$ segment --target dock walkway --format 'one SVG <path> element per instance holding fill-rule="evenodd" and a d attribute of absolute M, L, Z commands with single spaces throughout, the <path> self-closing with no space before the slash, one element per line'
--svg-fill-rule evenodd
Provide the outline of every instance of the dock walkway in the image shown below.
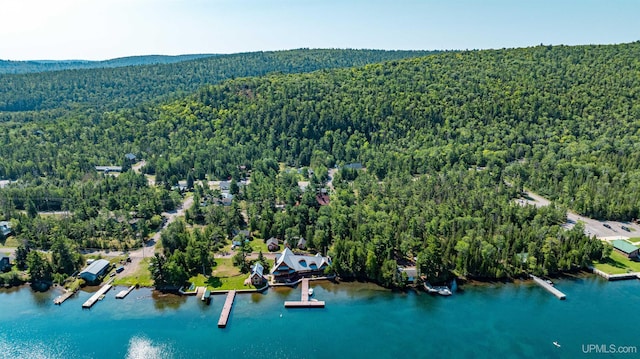
<path fill-rule="evenodd" d="M 136 286 L 132 286 L 128 288 L 128 289 L 120 291 L 116 296 L 116 299 L 124 299 L 135 287 Z"/>
<path fill-rule="evenodd" d="M 536 283 L 551 293 L 559 299 L 561 300 L 565 300 L 566 299 L 566 295 L 552 285 L 548 283 L 540 278 L 534 275 L 530 275 L 530 276 L 534 281 Z"/>
<path fill-rule="evenodd" d="M 56 305 L 60 305 L 76 293 L 76 291 L 71 291 L 67 290 L 66 292 L 59 296 L 54 299 L 54 304 Z"/>
<path fill-rule="evenodd" d="M 227 294 L 227 295 L 218 323 L 218 327 L 221 328 L 225 328 L 227 324 L 233 304 L 235 298 L 236 292 L 235 290 L 230 290 Z"/>
<path fill-rule="evenodd" d="M 303 278 L 301 284 L 302 282 L 301 288 L 302 292 L 301 293 L 301 301 L 285 301 L 284 305 L 286 308 L 325 308 L 325 302 L 323 301 L 309 300 L 309 278 Z"/>
<path fill-rule="evenodd" d="M 85 308 L 91 308 L 100 298 L 102 296 L 112 288 L 112 284 L 106 284 L 102 287 L 84 303 L 83 303 L 82 307 Z"/>
<path fill-rule="evenodd" d="M 602 277 L 610 281 L 620 280 L 635 279 L 640 279 L 640 272 L 633 272 L 618 274 L 609 274 L 593 267 L 589 267 L 592 271 L 593 273 Z"/>

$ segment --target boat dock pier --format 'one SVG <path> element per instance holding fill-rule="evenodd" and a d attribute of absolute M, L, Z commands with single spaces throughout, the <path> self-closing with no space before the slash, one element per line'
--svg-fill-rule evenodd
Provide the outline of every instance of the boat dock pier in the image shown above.
<path fill-rule="evenodd" d="M 325 308 L 325 302 L 323 301 L 309 300 L 309 278 L 303 278 L 301 287 L 302 289 L 301 297 L 301 301 L 285 301 L 284 305 L 286 309 L 287 308 Z"/>
<path fill-rule="evenodd" d="M 60 305 L 76 293 L 76 291 L 71 291 L 67 290 L 66 292 L 59 296 L 54 299 L 54 304 L 56 305 Z"/>
<path fill-rule="evenodd" d="M 128 289 L 120 291 L 116 296 L 116 299 L 124 299 L 135 287 L 136 286 L 132 286 L 128 288 Z"/>
<path fill-rule="evenodd" d="M 623 280 L 634 279 L 640 279 L 640 272 L 633 272 L 618 274 L 609 274 L 597 269 L 593 267 L 590 267 L 593 273 L 602 277 L 609 281 Z"/>
<path fill-rule="evenodd" d="M 534 275 L 530 275 L 530 276 L 534 281 L 534 282 L 542 287 L 551 293 L 559 299 L 561 300 L 565 300 L 566 299 L 566 295 L 553 286 L 553 285 Z"/>
<path fill-rule="evenodd" d="M 112 284 L 106 284 L 103 286 L 82 305 L 82 308 L 90 308 L 107 292 L 112 288 Z"/>
<path fill-rule="evenodd" d="M 228 320 L 233 304 L 235 298 L 236 292 L 235 290 L 230 290 L 227 294 L 227 295 L 218 323 L 218 327 L 221 328 L 225 328 L 227 324 Z"/>

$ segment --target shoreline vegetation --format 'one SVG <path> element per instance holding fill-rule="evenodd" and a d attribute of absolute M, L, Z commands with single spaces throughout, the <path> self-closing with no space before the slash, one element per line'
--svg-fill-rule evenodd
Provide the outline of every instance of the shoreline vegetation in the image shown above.
<path fill-rule="evenodd" d="M 137 84 L 129 72 L 111 69 L 0 76 L 0 83 L 38 83 L 38 89 L 0 94 L 0 194 L 1 244 L 18 243 L 12 256 L 15 268 L 33 283 L 83 284 L 72 279 L 86 266 L 85 251 L 110 259 L 117 272 L 104 273 L 122 284 L 143 284 L 172 290 L 192 281 L 215 288 L 239 288 L 255 265 L 271 268 L 273 253 L 286 248 L 331 259 L 326 272 L 344 278 L 370 281 L 387 288 L 403 288 L 418 278 L 432 284 L 450 282 L 454 277 L 496 280 L 534 275 L 545 277 L 587 269 L 592 265 L 612 271 L 630 271 L 636 267 L 614 253 L 606 235 L 631 236 L 640 230 L 640 156 L 637 151 L 640 83 L 632 65 L 640 55 L 640 43 L 600 46 L 536 46 L 530 48 L 437 53 L 417 58 L 413 52 L 310 51 L 319 62 L 297 68 L 294 52 L 237 55 L 228 78 L 215 80 L 191 93 L 159 100 L 184 84 L 173 84 L 162 94 L 161 82 L 172 78 L 175 65 L 157 66 L 157 76 Z M 130 107 L 119 92 L 95 97 L 99 93 L 74 94 L 58 105 L 54 84 L 100 73 L 96 81 L 124 81 L 131 101 L 141 96 L 147 100 Z M 276 71 L 246 78 L 243 61 L 272 55 Z M 549 199 L 546 205 L 533 205 L 525 187 Z M 334 68 L 345 61 L 367 66 Z M 117 257 L 106 249 L 128 253 L 126 258 Z M 190 67 L 214 57 L 179 65 Z M 568 221 L 578 215 L 590 221 Z M 84 103 L 100 102 L 89 110 Z M 153 93 L 144 94 L 152 83 Z"/>

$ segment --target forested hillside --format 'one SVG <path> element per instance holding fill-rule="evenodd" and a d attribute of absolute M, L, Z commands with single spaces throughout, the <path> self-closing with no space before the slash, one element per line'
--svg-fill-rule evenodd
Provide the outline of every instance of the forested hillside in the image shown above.
<path fill-rule="evenodd" d="M 598 219 L 637 219 L 640 209 L 640 102 L 640 43 L 606 46 L 540 46 L 532 48 L 451 53 L 303 74 L 281 74 L 229 80 L 171 102 L 85 116 L 71 112 L 63 120 L 2 124 L 0 177 L 26 180 L 49 191 L 84 179 L 96 164 L 118 164 L 128 151 L 146 159 L 145 171 L 168 188 L 183 179 L 241 179 L 251 169 L 251 184 L 238 193 L 249 215 L 249 228 L 264 239 L 274 235 L 286 241 L 304 235 L 312 249 L 329 252 L 334 258 L 333 270 L 342 275 L 372 279 L 389 286 L 397 285 L 396 268 L 399 262 L 416 258 L 421 271 L 432 280 L 445 279 L 452 270 L 465 275 L 493 278 L 532 272 L 542 274 L 583 267 L 601 256 L 604 248 L 598 240 L 585 237 L 579 224 L 570 232 L 561 228 L 567 207 Z M 226 233 L 239 224 L 229 212 L 224 216 L 216 206 L 197 208 L 190 218 L 214 232 Z M 355 161 L 363 163 L 365 171 L 341 169 L 334 178 L 330 204 L 324 207 L 314 199 L 314 193 L 325 184 L 327 169 Z M 524 185 L 556 201 L 556 206 L 540 209 L 519 207 L 515 202 Z M 311 166 L 315 172 L 307 192 L 301 193 L 295 175 L 280 172 L 278 162 L 296 167 Z M 180 263 L 184 251 L 176 257 L 166 252 L 169 263 Z M 15 201 L 4 190 L 5 202 Z M 114 208 L 125 208 L 127 204 L 114 203 Z"/>
<path fill-rule="evenodd" d="M 0 115 L 4 112 L 18 112 L 61 108 L 66 110 L 87 107 L 101 110 L 113 110 L 125 107 L 135 107 L 149 101 L 167 97 L 177 93 L 190 93 L 207 84 L 214 84 L 226 79 L 250 76 L 259 76 L 274 72 L 289 73 L 309 72 L 321 69 L 356 66 L 393 59 L 420 56 L 430 53 L 425 51 L 334 50 L 317 50 L 301 49 L 288 51 L 242 53 L 244 54 L 222 55 L 177 63 L 80 70 L 73 70 L 13 75 L 0 75 Z M 6 114 L 0 118 L 28 119 L 39 114 L 30 113 L 25 115 L 13 116 Z"/>
<path fill-rule="evenodd" d="M 159 55 L 133 56 L 100 61 L 74 60 L 64 60 L 60 61 L 52 60 L 43 60 L 21 61 L 0 60 L 0 74 L 19 74 L 80 69 L 108 68 L 117 67 L 173 63 L 192 60 L 206 57 L 217 56 L 212 54 L 194 54 L 190 55 L 165 56 Z"/>

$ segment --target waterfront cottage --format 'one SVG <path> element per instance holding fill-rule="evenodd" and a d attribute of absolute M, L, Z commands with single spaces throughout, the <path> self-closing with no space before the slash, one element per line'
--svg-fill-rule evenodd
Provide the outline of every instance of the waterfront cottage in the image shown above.
<path fill-rule="evenodd" d="M 416 267 L 406 267 L 402 268 L 399 268 L 400 275 L 404 277 L 405 275 L 405 282 L 409 284 L 413 284 L 417 281 L 418 277 L 418 275 Z"/>
<path fill-rule="evenodd" d="M 314 256 L 294 254 L 289 248 L 285 248 L 283 252 L 276 258 L 275 263 L 271 271 L 275 281 L 284 281 L 292 277 L 298 276 L 305 277 L 316 275 L 322 275 L 324 271 L 331 263 L 330 257 L 322 257 L 319 253 Z"/>
<path fill-rule="evenodd" d="M 639 248 L 632 244 L 624 240 L 613 240 L 611 243 L 616 251 L 620 252 L 620 253 L 625 255 L 627 258 L 632 259 L 637 259 L 638 257 L 639 252 Z"/>
<path fill-rule="evenodd" d="M 102 259 L 98 259 L 100 260 L 96 260 L 90 264 L 80 272 L 79 276 L 85 280 L 89 282 L 94 282 L 101 276 L 109 269 L 110 265 L 109 261 Z"/>
<path fill-rule="evenodd" d="M 265 279 L 263 273 L 264 268 L 263 267 L 261 263 L 257 262 L 253 265 L 250 277 L 250 279 L 252 284 L 257 287 L 262 285 L 264 283 Z"/>

